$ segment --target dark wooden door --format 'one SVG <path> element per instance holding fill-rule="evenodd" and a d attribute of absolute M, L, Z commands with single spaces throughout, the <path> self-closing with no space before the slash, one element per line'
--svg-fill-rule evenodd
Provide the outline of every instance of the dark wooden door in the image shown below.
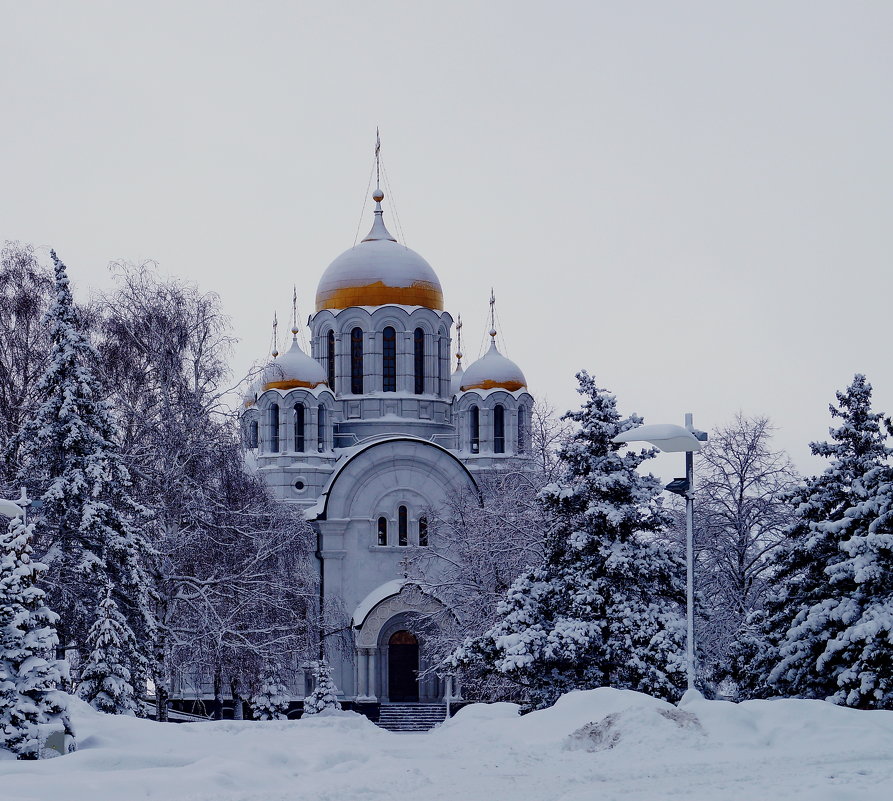
<path fill-rule="evenodd" d="M 407 631 L 399 631 L 390 637 L 388 648 L 388 695 L 390 701 L 412 702 L 419 700 L 418 682 L 419 656 L 419 646 L 416 637 Z"/>

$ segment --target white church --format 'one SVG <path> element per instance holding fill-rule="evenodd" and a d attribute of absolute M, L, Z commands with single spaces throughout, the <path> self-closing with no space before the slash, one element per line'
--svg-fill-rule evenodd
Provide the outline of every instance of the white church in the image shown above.
<path fill-rule="evenodd" d="M 395 240 L 384 223 L 383 192 L 376 188 L 373 224 L 366 238 L 337 257 L 323 273 L 316 290 L 309 355 L 298 346 L 296 326 L 290 348 L 272 359 L 246 398 L 242 419 L 251 461 L 276 496 L 284 502 L 299 505 L 318 532 L 321 594 L 327 608 L 341 608 L 349 620 L 353 654 L 328 653 L 343 702 L 376 715 L 386 706 L 401 703 L 440 703 L 449 690 L 437 676 L 427 674 L 423 618 L 437 608 L 438 600 L 404 588 L 404 560 L 411 548 L 439 548 L 435 528 L 428 525 L 428 511 L 439 508 L 449 496 L 475 489 L 480 477 L 528 451 L 532 401 L 521 368 L 499 352 L 495 327 L 490 330 L 491 344 L 486 354 L 463 370 L 460 351 L 455 371 L 450 374 L 453 318 L 445 308 L 441 283 L 427 260 Z"/>

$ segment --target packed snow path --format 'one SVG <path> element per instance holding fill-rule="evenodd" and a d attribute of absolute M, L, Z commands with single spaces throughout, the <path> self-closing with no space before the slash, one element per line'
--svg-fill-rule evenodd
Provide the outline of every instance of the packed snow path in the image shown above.
<path fill-rule="evenodd" d="M 223 722 L 173 725 L 98 714 L 77 701 L 72 704 L 81 750 L 69 756 L 38 762 L 0 761 L 0 797 L 5 801 L 157 799 L 161 801 L 391 801 L 597 801 L 604 799 L 761 801 L 775 799 L 888 801 L 893 780 L 893 712 L 861 712 L 821 702 L 785 700 L 743 703 L 696 701 L 680 709 L 637 693 L 605 689 L 567 694 L 553 708 L 521 717 L 511 703 L 465 707 L 453 720 L 426 734 L 393 734 L 350 712 L 291 722 Z"/>

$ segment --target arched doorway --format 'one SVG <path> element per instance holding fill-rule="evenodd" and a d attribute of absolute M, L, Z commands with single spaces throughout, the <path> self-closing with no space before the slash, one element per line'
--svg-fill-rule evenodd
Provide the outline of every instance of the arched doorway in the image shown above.
<path fill-rule="evenodd" d="M 388 643 L 388 697 L 390 701 L 413 702 L 419 701 L 418 671 L 419 667 L 419 644 L 417 638 L 410 632 L 406 630 L 399 630 L 390 637 Z"/>

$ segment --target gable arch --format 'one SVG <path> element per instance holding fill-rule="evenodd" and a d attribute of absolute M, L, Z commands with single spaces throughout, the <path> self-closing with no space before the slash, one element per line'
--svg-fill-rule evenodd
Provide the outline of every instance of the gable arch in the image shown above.
<path fill-rule="evenodd" d="M 425 440 L 409 437 L 393 437 L 369 444 L 352 455 L 331 477 L 323 493 L 325 499 L 320 519 L 337 519 L 370 518 L 378 516 L 377 504 L 385 497 L 404 487 L 415 496 L 425 497 L 430 505 L 440 505 L 449 494 L 467 491 L 478 492 L 477 484 L 465 465 L 454 455 L 440 446 Z"/>

